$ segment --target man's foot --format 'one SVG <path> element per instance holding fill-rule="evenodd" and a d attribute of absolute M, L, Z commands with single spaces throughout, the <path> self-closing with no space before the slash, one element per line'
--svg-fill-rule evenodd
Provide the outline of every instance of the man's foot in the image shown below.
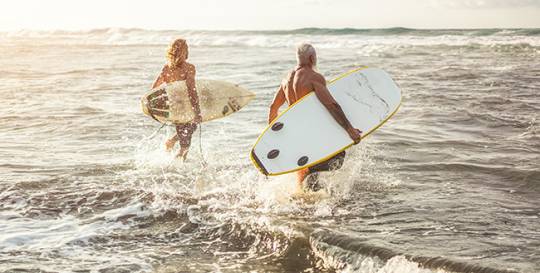
<path fill-rule="evenodd" d="M 181 158 L 183 160 L 181 161 L 186 161 L 188 152 L 189 150 L 189 148 L 183 147 L 182 146 L 176 156 L 177 158 Z"/>
<path fill-rule="evenodd" d="M 165 143 L 165 148 L 167 152 L 173 151 L 171 150 L 173 149 L 176 142 L 176 138 L 172 137 L 174 138 L 168 139 Z"/>

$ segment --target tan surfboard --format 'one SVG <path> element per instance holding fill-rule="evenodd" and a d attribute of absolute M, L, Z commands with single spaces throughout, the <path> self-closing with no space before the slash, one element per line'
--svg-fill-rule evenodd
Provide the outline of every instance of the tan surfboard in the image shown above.
<path fill-rule="evenodd" d="M 185 82 L 179 81 L 163 85 L 150 91 L 143 96 L 141 100 L 142 111 L 147 115 L 162 123 L 186 123 L 192 121 L 195 115 L 190 102 Z M 255 97 L 254 93 L 235 84 L 222 81 L 212 80 L 196 80 L 196 89 L 198 94 L 202 118 L 203 122 L 225 117 L 238 111 L 245 106 Z"/>

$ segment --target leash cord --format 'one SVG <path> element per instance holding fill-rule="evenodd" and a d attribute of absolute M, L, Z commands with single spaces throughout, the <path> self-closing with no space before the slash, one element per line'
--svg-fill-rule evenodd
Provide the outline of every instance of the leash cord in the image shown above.
<path fill-rule="evenodd" d="M 203 166 L 207 166 L 207 163 L 204 156 L 203 152 L 202 143 L 202 123 L 199 123 L 199 150 L 201 159 Z M 154 138 L 163 127 L 168 126 L 174 126 L 166 123 L 163 123 L 157 130 L 148 137 L 147 136 L 146 140 L 150 140 Z"/>
<path fill-rule="evenodd" d="M 201 158 L 201 159 L 203 166 L 207 166 L 207 163 L 204 157 L 202 145 L 202 123 L 203 122 L 199 123 L 199 150 Z"/>
<path fill-rule="evenodd" d="M 146 140 L 150 140 L 153 139 L 162 128 L 168 124 L 164 123 L 155 131 L 155 132 L 148 137 L 147 136 Z"/>

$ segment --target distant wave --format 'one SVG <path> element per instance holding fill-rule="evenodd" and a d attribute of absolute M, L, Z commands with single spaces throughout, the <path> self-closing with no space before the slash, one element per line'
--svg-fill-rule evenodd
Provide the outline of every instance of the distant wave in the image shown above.
<path fill-rule="evenodd" d="M 360 35 L 373 35 L 377 36 L 392 35 L 434 36 L 451 35 L 478 36 L 484 36 L 497 35 L 510 36 L 514 35 L 531 36 L 540 36 L 540 28 L 524 29 L 416 29 L 400 27 L 395 27 L 393 28 L 376 28 L 370 29 L 348 28 L 303 28 L 291 30 L 267 31 L 244 31 L 244 32 L 268 34 L 276 34 L 280 35 L 287 34 L 299 34 L 322 35 L 349 35 L 353 34 Z M 240 34 L 243 31 L 239 31 Z"/>
<path fill-rule="evenodd" d="M 309 28 L 302 28 L 290 30 L 175 30 L 171 29 L 167 30 L 156 30 L 137 28 L 101 28 L 77 31 L 63 30 L 52 30 L 48 31 L 30 30 L 23 30 L 8 32 L 0 32 L 5 35 L 30 35 L 34 34 L 49 35 L 65 35 L 121 33 L 147 32 L 150 33 L 163 33 L 184 32 L 214 34 L 241 34 L 248 35 L 253 34 L 276 35 L 304 34 L 311 35 L 349 35 L 353 34 L 362 35 L 373 35 L 377 36 L 392 35 L 436 36 L 447 35 L 486 36 L 494 35 L 509 36 L 517 35 L 524 36 L 540 36 L 540 28 L 515 28 L 503 29 L 499 28 L 481 29 L 417 29 L 400 27 L 384 28 L 317 28 L 311 27 Z"/>
<path fill-rule="evenodd" d="M 537 51 L 540 46 L 540 29 L 458 29 L 430 30 L 402 28 L 368 29 L 344 28 L 340 29 L 320 28 L 305 28 L 292 30 L 256 31 L 215 31 L 193 30 L 149 30 L 137 28 L 102 28 L 80 31 L 68 31 L 64 30 L 46 31 L 25 30 L 9 32 L 0 32 L 0 41 L 4 44 L 26 44 L 83 45 L 165 45 L 177 37 L 187 37 L 190 44 L 197 46 L 289 47 L 303 41 L 310 41 L 322 48 L 362 48 L 382 45 L 387 47 L 406 46 L 438 46 L 436 45 L 483 47 L 511 46 L 510 50 L 530 50 Z"/>

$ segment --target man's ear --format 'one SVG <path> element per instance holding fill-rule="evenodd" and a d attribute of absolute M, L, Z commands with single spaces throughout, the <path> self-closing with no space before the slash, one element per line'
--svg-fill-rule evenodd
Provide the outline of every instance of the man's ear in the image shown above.
<path fill-rule="evenodd" d="M 315 55 L 310 55 L 309 59 L 311 63 L 312 66 L 315 65 L 316 59 Z"/>

